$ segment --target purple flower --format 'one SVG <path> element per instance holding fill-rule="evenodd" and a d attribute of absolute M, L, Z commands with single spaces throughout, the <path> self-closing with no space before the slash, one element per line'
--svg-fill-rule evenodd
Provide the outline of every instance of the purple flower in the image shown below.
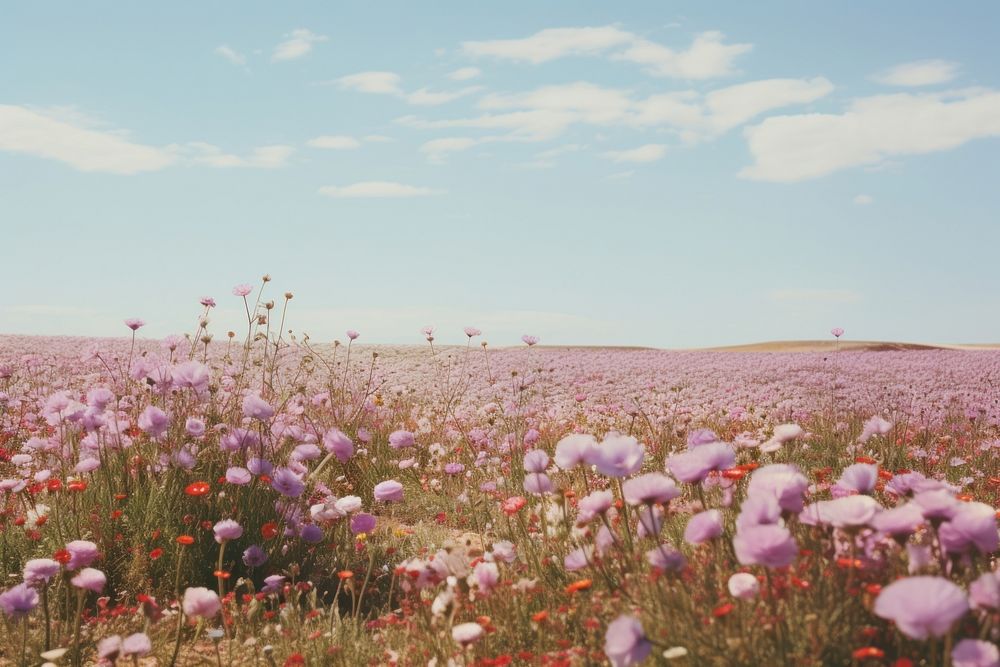
<path fill-rule="evenodd" d="M 1000 611 L 1000 573 L 996 572 L 985 572 L 970 584 L 969 589 L 969 598 L 972 607 L 976 609 L 984 609 Z"/>
<path fill-rule="evenodd" d="M 529 473 L 524 477 L 523 487 L 526 492 L 535 495 L 543 495 L 552 493 L 554 487 L 548 475 L 544 473 Z"/>
<path fill-rule="evenodd" d="M 603 475 L 615 478 L 626 477 L 640 470 L 644 457 L 644 449 L 634 437 L 623 435 L 616 432 L 610 432 L 606 436 L 601 445 L 594 450 L 591 461 Z"/>
<path fill-rule="evenodd" d="M 874 488 L 878 479 L 878 471 L 877 466 L 863 463 L 856 463 L 845 468 L 836 484 L 843 489 L 852 490 L 864 494 L 870 493 Z"/>
<path fill-rule="evenodd" d="M 219 597 L 215 592 L 203 587 L 190 587 L 185 590 L 182 603 L 183 613 L 189 617 L 198 617 L 208 619 L 212 618 L 218 614 L 221 608 L 221 603 Z"/>
<path fill-rule="evenodd" d="M 97 656 L 103 661 L 114 663 L 120 655 L 122 646 L 122 640 L 120 635 L 111 635 L 100 640 L 97 645 Z"/>
<path fill-rule="evenodd" d="M 348 436 L 338 429 L 332 428 L 327 431 L 323 437 L 323 444 L 326 450 L 334 455 L 340 463 L 345 463 L 354 455 L 354 444 Z"/>
<path fill-rule="evenodd" d="M 592 555 L 593 547 L 589 545 L 572 550 L 565 555 L 563 564 L 566 571 L 573 572 L 584 569 L 589 566 Z"/>
<path fill-rule="evenodd" d="M 646 552 L 646 559 L 652 567 L 664 572 L 678 572 L 684 569 L 687 562 L 683 554 L 672 546 L 668 544 L 660 544 L 659 546 Z"/>
<path fill-rule="evenodd" d="M 893 621 L 903 634 L 913 639 L 925 640 L 929 636 L 939 637 L 948 633 L 958 619 L 966 614 L 969 608 L 965 593 L 955 584 L 945 578 L 933 576 L 916 576 L 898 580 L 883 588 L 874 603 L 874 612 L 877 616 Z"/>
<path fill-rule="evenodd" d="M 258 394 L 251 393 L 246 396 L 243 402 L 243 412 L 245 416 L 262 421 L 268 421 L 274 416 L 275 412 L 274 408 L 260 397 Z"/>
<path fill-rule="evenodd" d="M 720 442 L 700 445 L 681 453 L 670 456 L 667 461 L 667 468 L 679 481 L 687 483 L 699 483 L 705 479 L 711 471 L 730 468 L 735 461 L 735 451 L 730 444 Z"/>
<path fill-rule="evenodd" d="M 299 536 L 303 541 L 310 544 L 314 544 L 322 541 L 324 537 L 322 529 L 318 526 L 314 524 L 305 524 L 300 528 Z"/>
<path fill-rule="evenodd" d="M 484 593 L 488 593 L 495 588 L 500 579 L 499 570 L 496 564 L 491 562 L 480 562 L 475 567 L 469 581 L 470 584 L 474 582 L 479 590 Z"/>
<path fill-rule="evenodd" d="M 351 531 L 354 535 L 365 533 L 370 533 L 375 529 L 376 523 L 375 517 L 367 513 L 360 512 L 354 515 L 351 521 L 350 526 Z"/>
<path fill-rule="evenodd" d="M 287 468 L 279 468 L 275 470 L 271 480 L 271 487 L 283 495 L 289 497 L 299 497 L 305 489 L 305 485 L 301 477 L 291 470 Z"/>
<path fill-rule="evenodd" d="M 89 590 L 98 593 L 102 591 L 107 582 L 105 574 L 101 571 L 94 568 L 87 567 L 82 569 L 71 579 L 71 583 L 78 588 Z"/>
<path fill-rule="evenodd" d="M 946 551 L 953 554 L 964 554 L 974 549 L 985 555 L 993 553 L 1000 547 L 1000 536 L 997 529 L 996 513 L 992 506 L 979 502 L 960 503 L 952 519 L 943 523 L 939 526 L 939 538 Z"/>
<path fill-rule="evenodd" d="M 242 557 L 243 563 L 249 567 L 259 567 L 268 561 L 267 553 L 259 546 L 255 544 L 247 548 L 244 552 Z"/>
<path fill-rule="evenodd" d="M 250 471 L 241 467 L 235 466 L 227 469 L 225 476 L 227 482 L 236 485 L 245 485 L 250 483 L 252 479 Z"/>
<path fill-rule="evenodd" d="M 73 570 L 90 565 L 100 556 L 97 545 L 92 542 L 83 540 L 76 540 L 68 543 L 65 548 L 70 553 L 70 558 L 66 565 L 67 570 Z"/>
<path fill-rule="evenodd" d="M 540 340 L 537 336 L 525 334 L 520 338 L 526 345 L 530 347 L 536 345 Z"/>
<path fill-rule="evenodd" d="M 218 522 L 214 525 L 213 529 L 215 541 L 221 544 L 224 542 L 237 539 L 243 535 L 243 527 L 237 522 L 231 519 L 227 519 Z"/>
<path fill-rule="evenodd" d="M 913 501 L 921 510 L 925 519 L 933 522 L 952 519 L 958 512 L 960 503 L 948 489 L 940 488 L 931 490 L 920 491 L 914 495 Z"/>
<path fill-rule="evenodd" d="M 609 624 L 606 634 L 604 651 L 613 667 L 626 667 L 639 664 L 648 657 L 652 649 L 652 644 L 647 640 L 641 623 L 637 618 L 627 615 L 621 615 Z"/>
<path fill-rule="evenodd" d="M 415 442 L 415 438 L 412 432 L 404 430 L 397 430 L 390 434 L 389 439 L 389 443 L 390 447 L 396 450 L 414 446 Z"/>
<path fill-rule="evenodd" d="M 804 429 L 800 426 L 796 424 L 782 424 L 775 427 L 771 438 L 760 446 L 760 451 L 767 453 L 778 451 L 784 444 L 800 437 L 804 434 Z"/>
<path fill-rule="evenodd" d="M 630 479 L 624 482 L 622 490 L 625 501 L 631 505 L 658 503 L 666 503 L 681 495 L 681 491 L 676 485 L 672 479 L 660 473 L 648 473 Z"/>
<path fill-rule="evenodd" d="M 842 528 L 856 528 L 869 524 L 876 515 L 882 508 L 878 502 L 869 496 L 861 495 L 852 495 L 828 501 L 820 501 L 804 509 L 804 513 L 811 517 L 817 519 L 817 523 Z"/>
<path fill-rule="evenodd" d="M 614 501 L 614 497 L 610 491 L 599 490 L 592 492 L 579 500 L 577 507 L 578 508 L 577 525 L 583 525 L 588 523 L 596 517 L 608 511 L 611 507 Z"/>
<path fill-rule="evenodd" d="M 270 575 L 264 579 L 264 584 L 261 589 L 263 593 L 271 594 L 280 592 L 286 578 L 284 575 Z"/>
<path fill-rule="evenodd" d="M 162 436 L 167 430 L 169 426 L 169 419 L 165 412 L 154 406 L 150 405 L 145 408 L 138 418 L 137 423 L 139 427 L 152 438 L 156 439 Z"/>
<path fill-rule="evenodd" d="M 715 432 L 706 428 L 702 428 L 690 431 L 687 437 L 687 446 L 689 449 L 708 444 L 709 444 L 721 441 Z"/>
<path fill-rule="evenodd" d="M 781 509 L 776 499 L 771 495 L 755 495 L 747 498 L 740 507 L 740 513 L 737 517 L 736 524 L 737 532 L 752 526 L 777 524 L 781 516 Z"/>
<path fill-rule="evenodd" d="M 28 560 L 25 564 L 23 572 L 24 582 L 30 585 L 47 584 L 60 570 L 60 565 L 56 560 L 45 558 Z"/>
<path fill-rule="evenodd" d="M 995 643 L 974 639 L 962 639 L 955 646 L 951 653 L 952 667 L 1000 667 L 1000 650 Z"/>
<path fill-rule="evenodd" d="M 903 505 L 888 509 L 876 514 L 870 522 L 872 528 L 895 538 L 904 540 L 918 530 L 925 522 L 921 509 L 913 503 L 908 503 Z"/>
<path fill-rule="evenodd" d="M 562 438 L 556 445 L 554 460 L 557 466 L 563 470 L 569 470 L 590 461 L 591 456 L 598 446 L 593 436 L 585 434 L 572 434 Z"/>
<path fill-rule="evenodd" d="M 861 434 L 859 438 L 860 442 L 867 442 L 873 435 L 886 435 L 891 431 L 893 424 L 890 422 L 878 416 L 874 416 L 865 423 Z"/>
<path fill-rule="evenodd" d="M 752 599 L 758 595 L 760 588 L 760 582 L 754 575 L 747 573 L 735 573 L 729 579 L 727 585 L 729 591 L 732 596 L 739 599 Z"/>
<path fill-rule="evenodd" d="M 525 471 L 529 473 L 544 473 L 549 464 L 549 458 L 546 452 L 540 449 L 535 449 L 526 453 L 524 457 L 523 464 Z"/>
<path fill-rule="evenodd" d="M 465 466 L 463 464 L 455 462 L 450 462 L 444 465 L 444 472 L 449 475 L 455 475 L 460 474 L 465 471 Z"/>
<path fill-rule="evenodd" d="M 27 615 L 39 604 L 39 597 L 37 591 L 26 583 L 22 583 L 8 589 L 0 594 L 0 608 L 8 617 L 17 618 Z"/>
<path fill-rule="evenodd" d="M 733 544 L 736 556 L 740 563 L 744 565 L 762 565 L 768 567 L 781 567 L 789 565 L 794 561 L 798 553 L 797 544 L 787 528 L 777 525 L 764 525 L 745 527 L 737 531 Z"/>
<path fill-rule="evenodd" d="M 247 462 L 247 467 L 250 472 L 255 475 L 269 475 L 273 470 L 273 465 L 268 461 L 264 459 L 254 457 L 249 459 Z"/>
<path fill-rule="evenodd" d="M 347 332 L 346 330 L 346 335 L 349 339 L 351 341 L 356 340 L 360 335 L 360 333 L 354 330 L 348 330 Z"/>
<path fill-rule="evenodd" d="M 684 533 L 684 537 L 685 541 L 691 544 L 701 544 L 710 540 L 717 538 L 722 535 L 723 531 L 722 514 L 717 510 L 711 509 L 692 516 L 689 520 Z"/>
<path fill-rule="evenodd" d="M 121 645 L 122 655 L 127 656 L 131 655 L 142 656 L 146 655 L 152 651 L 151 639 L 144 633 L 135 633 L 123 639 Z"/>
<path fill-rule="evenodd" d="M 795 465 L 787 464 L 770 464 L 757 469 L 752 475 L 747 488 L 747 497 L 756 497 L 764 495 L 774 497 L 782 511 L 798 514 L 803 510 L 803 495 L 809 486 L 808 480 Z"/>
<path fill-rule="evenodd" d="M 389 479 L 376 484 L 373 490 L 374 499 L 379 502 L 398 502 L 403 500 L 403 485 L 397 481 Z"/>

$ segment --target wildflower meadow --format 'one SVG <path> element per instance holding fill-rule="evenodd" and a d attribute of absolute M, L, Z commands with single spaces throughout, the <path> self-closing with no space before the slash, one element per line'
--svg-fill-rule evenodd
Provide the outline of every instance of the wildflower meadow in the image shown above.
<path fill-rule="evenodd" d="M 363 330 L 311 336 L 295 332 L 296 300 L 266 279 L 225 295 L 246 313 L 241 331 L 214 330 L 215 298 L 192 299 L 193 330 L 161 340 L 146 339 L 141 319 L 124 320 L 121 339 L 0 336 L 0 559 L 5 577 L 0 595 L 0 663 L 12 665 L 394 665 L 403 666 L 598 665 L 863 665 L 984 667 L 997 664 L 1000 627 L 997 508 L 1000 486 L 1000 352 L 940 349 L 885 351 L 831 347 L 822 352 L 772 353 L 554 347 L 527 333 L 517 346 L 493 347 L 475 326 L 464 329 L 465 346 L 439 346 L 432 326 L 414 334 L 413 346 L 365 346 Z"/>

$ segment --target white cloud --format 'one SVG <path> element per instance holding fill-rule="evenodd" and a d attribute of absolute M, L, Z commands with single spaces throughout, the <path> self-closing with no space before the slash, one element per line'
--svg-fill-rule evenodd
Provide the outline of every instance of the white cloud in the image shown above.
<path fill-rule="evenodd" d="M 769 295 L 771 300 L 781 302 L 802 302 L 800 301 L 835 303 L 852 303 L 860 301 L 863 297 L 858 293 L 850 290 L 840 289 L 825 289 L 792 288 L 771 291 Z"/>
<path fill-rule="evenodd" d="M 874 80 L 888 85 L 912 87 L 945 83 L 954 79 L 957 74 L 958 64 L 953 62 L 936 59 L 930 59 L 901 64 L 891 68 L 874 76 Z"/>
<path fill-rule="evenodd" d="M 767 111 L 786 106 L 811 102 L 828 94 L 834 87 L 823 76 L 810 79 L 768 79 L 725 87 L 705 94 L 692 90 L 658 94 L 638 99 L 628 90 L 608 88 L 587 82 L 545 86 L 523 93 L 486 95 L 477 105 L 489 113 L 470 118 L 426 120 L 412 116 L 400 118 L 397 122 L 408 126 L 427 129 L 461 128 L 509 131 L 508 140 L 527 141 L 543 141 L 555 138 L 577 123 L 606 127 L 663 128 L 673 131 L 683 140 L 692 142 L 717 136 Z"/>
<path fill-rule="evenodd" d="M 751 44 L 726 44 L 722 33 L 713 30 L 697 34 L 687 50 L 677 51 L 614 26 L 566 28 L 546 29 L 522 39 L 467 41 L 462 44 L 462 51 L 471 56 L 488 56 L 537 64 L 569 56 L 593 56 L 609 54 L 612 59 L 626 61 L 642 65 L 652 75 L 692 79 L 705 79 L 732 74 L 734 58 L 751 50 Z"/>
<path fill-rule="evenodd" d="M 874 202 L 874 198 L 872 196 L 865 194 L 859 194 L 853 198 L 853 203 L 857 205 L 868 205 Z"/>
<path fill-rule="evenodd" d="M 467 81 L 479 77 L 482 73 L 480 69 L 476 67 L 462 67 L 449 73 L 448 77 L 453 80 L 458 81 Z"/>
<path fill-rule="evenodd" d="M 809 114 L 774 116 L 744 131 L 755 163 L 739 172 L 741 176 L 753 180 L 790 182 L 819 177 L 845 168 L 876 164 L 894 156 L 922 154 L 952 149 L 974 139 L 1000 135 L 1000 92 L 987 89 L 968 89 L 943 93 L 925 94 L 901 93 L 856 99 L 845 112 L 840 114 Z"/>
<path fill-rule="evenodd" d="M 447 137 L 430 140 L 426 142 L 420 147 L 420 151 L 426 155 L 429 162 L 436 164 L 443 164 L 448 154 L 468 150 L 482 141 L 469 138 L 459 137 Z"/>
<path fill-rule="evenodd" d="M 647 71 L 652 75 L 698 80 L 724 76 L 733 73 L 733 62 L 737 56 L 749 52 L 752 48 L 752 44 L 724 44 L 724 34 L 715 30 L 698 34 L 689 48 L 679 52 L 647 40 L 638 39 L 624 52 L 613 57 L 646 66 Z"/>
<path fill-rule="evenodd" d="M 124 133 L 83 128 L 78 122 L 67 122 L 21 106 L 0 105 L 0 150 L 31 155 L 63 162 L 81 171 L 127 174 L 159 170 L 173 163 L 176 159 L 168 150 L 136 143 L 129 140 Z"/>
<path fill-rule="evenodd" d="M 215 48 L 215 53 L 226 59 L 232 64 L 241 66 L 246 64 L 246 57 L 242 54 L 233 49 L 227 45 L 221 45 Z"/>
<path fill-rule="evenodd" d="M 390 136 L 380 135 L 374 134 L 372 135 L 367 135 L 363 137 L 364 141 L 371 143 L 386 143 L 394 141 Z"/>
<path fill-rule="evenodd" d="M 402 91 L 399 85 L 401 78 L 396 73 L 385 71 L 367 71 L 344 76 L 335 81 L 342 89 L 374 94 L 402 95 Z"/>
<path fill-rule="evenodd" d="M 333 198 L 402 198 L 417 197 L 443 194 L 445 192 L 428 188 L 386 181 L 366 181 L 343 186 L 324 186 L 319 189 L 319 194 Z"/>
<path fill-rule="evenodd" d="M 602 27 L 562 28 L 545 29 L 526 38 L 516 39 L 462 42 L 462 49 L 466 54 L 474 56 L 489 56 L 538 64 L 555 59 L 573 55 L 598 55 L 613 47 L 629 43 L 636 37 L 632 34 L 612 26 Z"/>
<path fill-rule="evenodd" d="M 609 151 L 602 154 L 606 157 L 617 163 L 646 163 L 656 161 L 662 158 L 666 154 L 667 148 L 664 144 L 647 144 L 636 148 L 619 151 Z"/>
<path fill-rule="evenodd" d="M 421 106 L 434 106 L 444 104 L 475 93 L 483 89 L 481 86 L 474 86 L 455 91 L 432 91 L 426 88 L 422 88 L 406 95 L 406 100 L 409 104 Z"/>
<path fill-rule="evenodd" d="M 315 43 L 327 41 L 328 37 L 314 33 L 307 29 L 297 29 L 285 35 L 286 40 L 280 43 L 275 47 L 271 59 L 276 62 L 297 59 L 306 55 L 311 51 Z"/>
<path fill-rule="evenodd" d="M 293 147 L 285 145 L 273 145 L 254 148 L 249 156 L 243 157 L 233 154 L 225 153 L 220 147 L 204 142 L 189 142 L 182 145 L 176 145 L 169 147 L 172 152 L 184 157 L 192 163 L 219 168 L 258 168 L 267 169 L 280 168 L 287 165 L 288 160 L 294 151 Z"/>
<path fill-rule="evenodd" d="M 324 135 L 309 139 L 306 143 L 309 147 L 338 150 L 354 149 L 361 146 L 361 142 L 353 137 L 344 135 Z"/>

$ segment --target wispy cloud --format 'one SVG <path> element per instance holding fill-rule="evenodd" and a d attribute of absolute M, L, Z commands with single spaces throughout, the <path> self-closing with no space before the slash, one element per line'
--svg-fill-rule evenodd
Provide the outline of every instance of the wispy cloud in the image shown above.
<path fill-rule="evenodd" d="M 462 42 L 462 51 L 468 55 L 492 57 L 538 64 L 565 57 L 609 55 L 613 59 L 642 65 L 650 74 L 685 79 L 707 79 L 732 74 L 734 58 L 751 50 L 751 44 L 726 44 L 724 35 L 716 30 L 699 33 L 685 50 L 675 50 L 614 26 L 555 28 L 542 30 L 525 38 Z"/>
<path fill-rule="evenodd" d="M 307 141 L 305 145 L 315 148 L 338 150 L 346 150 L 355 149 L 361 146 L 362 142 L 352 136 L 342 135 L 321 135 L 313 138 Z"/>
<path fill-rule="evenodd" d="M 857 205 L 868 205 L 874 202 L 874 198 L 872 196 L 865 194 L 857 194 L 853 199 L 853 203 Z"/>
<path fill-rule="evenodd" d="M 246 64 L 246 57 L 227 45 L 221 45 L 215 48 L 215 53 L 227 60 L 232 64 L 242 66 Z"/>
<path fill-rule="evenodd" d="M 336 186 L 332 185 L 321 187 L 318 192 L 322 195 L 333 198 L 410 198 L 444 194 L 444 191 L 394 182 L 384 181 L 366 181 L 343 186 Z"/>
<path fill-rule="evenodd" d="M 924 60 L 901 64 L 874 75 L 873 79 L 881 83 L 896 86 L 915 87 L 947 83 L 956 77 L 958 69 L 958 63 L 936 59 Z"/>
<path fill-rule="evenodd" d="M 340 77 L 333 82 L 342 89 L 371 94 L 386 95 L 398 97 L 404 100 L 409 104 L 419 106 L 435 106 L 447 103 L 476 93 L 483 90 L 483 86 L 471 86 L 457 90 L 447 91 L 435 91 L 425 87 L 408 93 L 401 86 L 402 79 L 398 74 L 388 71 L 366 71 Z"/>
<path fill-rule="evenodd" d="M 618 163 L 647 163 L 659 160 L 666 154 L 667 148 L 664 144 L 647 144 L 632 149 L 617 151 L 608 151 L 603 154 L 606 158 Z"/>
<path fill-rule="evenodd" d="M 482 73 L 479 68 L 470 66 L 468 67 L 463 67 L 453 71 L 448 74 L 448 78 L 457 81 L 467 81 L 479 77 Z"/>
<path fill-rule="evenodd" d="M 253 149 L 249 155 L 244 156 L 228 153 L 218 146 L 204 142 L 189 142 L 184 144 L 169 147 L 172 152 L 182 157 L 193 164 L 198 164 L 218 168 L 251 168 L 272 169 L 285 167 L 294 151 L 293 147 L 285 145 L 274 145 L 257 147 Z"/>
<path fill-rule="evenodd" d="M 0 151 L 4 151 L 32 155 L 65 163 L 80 171 L 120 174 L 131 174 L 160 170 L 174 163 L 176 159 L 168 150 L 131 141 L 123 131 L 99 130 L 81 126 L 78 119 L 68 122 L 22 106 L 0 105 Z"/>
<path fill-rule="evenodd" d="M 313 48 L 314 44 L 327 41 L 328 37 L 314 33 L 307 29 L 300 28 L 286 34 L 285 39 L 274 48 L 271 60 L 275 62 L 286 61 L 300 58 L 308 54 Z"/>

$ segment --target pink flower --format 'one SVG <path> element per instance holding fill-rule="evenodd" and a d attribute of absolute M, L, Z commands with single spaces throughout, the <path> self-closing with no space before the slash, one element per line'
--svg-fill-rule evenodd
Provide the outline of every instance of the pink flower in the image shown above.
<path fill-rule="evenodd" d="M 754 575 L 747 573 L 736 573 L 729 578 L 727 586 L 730 593 L 733 597 L 740 599 L 751 599 L 758 595 L 760 587 L 760 582 Z"/>
<path fill-rule="evenodd" d="M 349 330 L 346 332 L 346 336 L 352 341 L 357 339 L 360 335 L 360 333 L 354 330 Z"/>
<path fill-rule="evenodd" d="M 965 615 L 969 608 L 965 593 L 958 586 L 947 579 L 935 576 L 917 576 L 898 580 L 883 588 L 874 604 L 874 613 L 878 616 L 895 622 L 900 632 L 913 639 L 924 640 L 929 636 L 940 637 L 948 633 L 956 622 Z"/>
<path fill-rule="evenodd" d="M 527 334 L 522 336 L 521 340 L 529 347 L 536 345 L 539 341 L 539 337 Z"/>
<path fill-rule="evenodd" d="M 237 296 L 241 297 L 245 297 L 252 292 L 252 286 L 248 284 L 239 284 L 233 288 L 232 293 Z"/>
<path fill-rule="evenodd" d="M 212 618 L 221 610 L 221 603 L 218 596 L 215 592 L 203 587 L 192 587 L 186 589 L 183 597 L 182 606 L 184 614 L 189 617 Z"/>
<path fill-rule="evenodd" d="M 464 332 L 466 336 L 470 338 L 481 335 L 481 331 L 474 327 L 465 327 Z"/>
<path fill-rule="evenodd" d="M 484 630 L 478 623 L 469 622 L 456 625 L 452 628 L 451 633 L 454 641 L 464 646 L 468 645 L 475 642 L 482 637 Z"/>
<path fill-rule="evenodd" d="M 71 582 L 75 587 L 99 593 L 103 590 L 107 582 L 105 574 L 101 571 L 94 568 L 87 567 L 80 570 L 78 574 L 71 579 Z"/>
<path fill-rule="evenodd" d="M 373 494 L 376 501 L 381 502 L 397 502 L 403 500 L 403 485 L 397 481 L 391 479 L 376 484 L 373 490 Z"/>
<path fill-rule="evenodd" d="M 258 395 L 251 393 L 246 396 L 243 402 L 243 411 L 244 415 L 261 421 L 266 421 L 275 415 L 275 409 Z"/>
<path fill-rule="evenodd" d="M 836 327 L 831 330 L 831 334 L 837 338 L 839 339 L 845 332 L 843 328 L 837 327 Z"/>
<path fill-rule="evenodd" d="M 134 332 L 140 328 L 145 325 L 145 321 L 141 319 L 137 318 L 130 318 L 125 320 L 124 321 L 125 325 Z"/>
<path fill-rule="evenodd" d="M 635 617 L 627 615 L 621 615 L 609 624 L 606 633 L 604 651 L 613 667 L 629 667 L 643 662 L 651 653 L 652 645 L 646 638 L 641 622 Z"/>

